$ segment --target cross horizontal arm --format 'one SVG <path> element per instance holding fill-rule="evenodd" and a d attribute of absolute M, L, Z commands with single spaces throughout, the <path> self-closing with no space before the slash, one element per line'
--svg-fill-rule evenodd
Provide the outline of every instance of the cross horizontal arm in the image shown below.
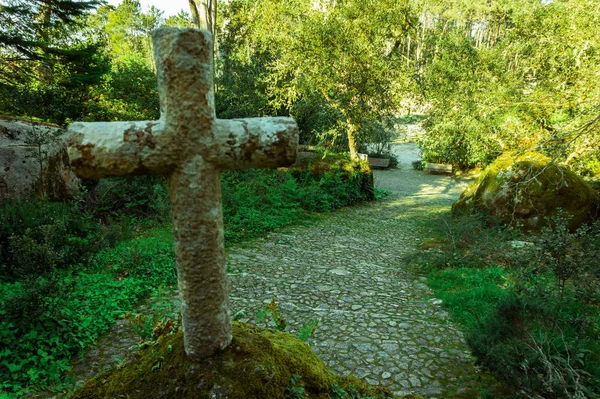
<path fill-rule="evenodd" d="M 93 179 L 129 175 L 149 175 L 168 174 L 173 168 L 173 163 L 170 155 L 176 151 L 168 147 L 173 146 L 166 134 L 162 134 L 163 130 L 159 121 L 140 121 L 136 122 L 103 122 L 87 123 L 79 122 L 69 125 L 70 136 L 68 149 L 71 165 L 77 175 L 83 178 Z"/>
<path fill-rule="evenodd" d="M 284 167 L 295 163 L 299 136 L 297 123 L 292 119 L 284 117 L 266 117 L 264 118 L 255 118 L 228 120 L 216 120 L 214 127 L 215 150 L 203 155 L 205 159 L 210 163 L 222 169 L 269 168 Z"/>

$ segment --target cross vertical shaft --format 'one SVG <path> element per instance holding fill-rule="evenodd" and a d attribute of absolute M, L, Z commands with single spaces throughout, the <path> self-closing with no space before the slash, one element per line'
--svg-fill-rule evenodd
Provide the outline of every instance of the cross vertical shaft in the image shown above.
<path fill-rule="evenodd" d="M 228 291 L 225 261 L 223 223 L 221 205 L 220 172 L 203 161 L 201 157 L 196 157 L 176 170 L 169 178 L 169 186 L 178 276 L 178 284 L 182 305 L 182 320 L 186 353 L 193 358 L 200 358 L 228 345 L 231 340 L 231 326 L 228 299 Z"/>

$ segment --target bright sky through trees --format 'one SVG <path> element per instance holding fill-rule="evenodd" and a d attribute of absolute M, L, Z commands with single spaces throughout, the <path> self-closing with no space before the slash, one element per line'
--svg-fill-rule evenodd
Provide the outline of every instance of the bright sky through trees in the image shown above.
<path fill-rule="evenodd" d="M 176 14 L 182 9 L 189 13 L 189 6 L 187 0 L 139 0 L 144 10 L 146 10 L 153 6 L 164 12 L 164 17 L 168 17 Z M 109 4 L 117 6 L 123 1 L 121 0 L 108 0 Z"/>

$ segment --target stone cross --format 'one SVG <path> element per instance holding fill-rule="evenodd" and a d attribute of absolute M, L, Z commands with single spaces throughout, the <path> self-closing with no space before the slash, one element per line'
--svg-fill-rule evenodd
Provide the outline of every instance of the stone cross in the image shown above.
<path fill-rule="evenodd" d="M 72 168 L 79 177 L 92 179 L 130 175 L 167 175 L 168 179 L 175 245 L 179 289 L 182 301 L 182 317 L 185 351 L 191 359 L 200 360 L 227 346 L 231 341 L 231 325 L 225 262 L 220 176 L 222 170 L 248 168 L 272 168 L 291 165 L 295 161 L 298 142 L 298 127 L 293 119 L 280 117 L 231 120 L 216 120 L 212 79 L 212 37 L 208 31 L 189 29 L 163 28 L 153 31 L 154 52 L 157 70 L 161 117 L 158 121 L 74 123 L 69 126 L 69 155 Z"/>

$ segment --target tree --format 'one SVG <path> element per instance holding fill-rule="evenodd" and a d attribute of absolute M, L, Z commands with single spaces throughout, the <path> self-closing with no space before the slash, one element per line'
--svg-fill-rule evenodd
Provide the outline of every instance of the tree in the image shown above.
<path fill-rule="evenodd" d="M 384 118 L 396 112 L 403 94 L 409 87 L 409 77 L 401 50 L 401 44 L 407 34 L 417 26 L 417 17 L 408 2 L 392 0 L 372 1 L 349 0 L 336 2 L 323 2 L 319 8 L 314 6 L 298 21 L 286 48 L 282 49 L 281 58 L 271 65 L 275 80 L 291 77 L 292 85 L 282 94 L 291 102 L 302 93 L 313 90 L 319 93 L 329 105 L 343 115 L 351 158 L 358 159 L 358 143 L 362 125 L 372 120 Z"/>
<path fill-rule="evenodd" d="M 600 173 L 600 136 L 597 125 L 593 123 L 600 101 L 600 86 L 596 83 L 600 59 L 598 51 L 599 23 L 594 11 L 597 6 L 597 0 L 576 0 L 545 2 L 535 0 L 521 1 L 510 0 L 486 2 L 477 1 L 463 4 L 449 4 L 448 11 L 431 7 L 421 9 L 423 14 L 432 15 L 432 22 L 419 44 L 421 57 L 419 74 L 422 88 L 433 111 L 428 119 L 428 134 L 423 143 L 425 156 L 431 161 L 448 162 L 464 168 L 487 165 L 501 152 L 529 149 L 541 150 L 566 162 L 583 173 Z"/>
<path fill-rule="evenodd" d="M 194 27 L 194 22 L 188 13 L 181 9 L 176 15 L 168 17 L 163 24 L 166 26 L 182 28 L 189 28 Z"/>
<path fill-rule="evenodd" d="M 141 55 L 146 61 L 148 65 L 154 68 L 154 60 L 152 46 L 151 32 L 163 24 L 164 20 L 162 11 L 153 6 L 146 12 L 142 12 L 142 8 L 139 0 L 124 0 L 116 9 L 107 11 L 106 22 L 103 28 L 108 40 L 111 57 L 116 63 L 135 54 Z"/>
<path fill-rule="evenodd" d="M 264 44 L 270 40 L 265 38 L 261 23 L 264 13 L 269 9 L 267 2 L 239 0 L 234 0 L 227 3 L 220 14 L 224 21 L 218 37 L 220 55 L 216 58 L 215 91 L 216 111 L 220 118 L 254 117 L 277 113 L 269 103 L 269 89 L 265 78 L 268 73 L 268 65 L 279 55 L 279 47 L 274 41 L 270 41 L 270 47 Z"/>
<path fill-rule="evenodd" d="M 13 0 L 0 5 L 0 111 L 9 113 L 36 116 L 62 123 L 65 119 L 81 112 L 82 99 L 89 85 L 96 83 L 106 69 L 107 65 L 100 51 L 101 43 L 85 39 L 81 34 L 83 17 L 91 9 L 97 5 L 100 1 L 38 0 Z"/>
<path fill-rule="evenodd" d="M 100 4 L 100 0 L 79 1 L 65 0 L 10 0 L 4 4 L 0 4 L 0 47 L 4 58 L 4 62 L 12 60 L 40 60 L 49 52 L 58 52 L 54 40 L 63 39 L 68 27 L 76 24 L 78 19 Z"/>

